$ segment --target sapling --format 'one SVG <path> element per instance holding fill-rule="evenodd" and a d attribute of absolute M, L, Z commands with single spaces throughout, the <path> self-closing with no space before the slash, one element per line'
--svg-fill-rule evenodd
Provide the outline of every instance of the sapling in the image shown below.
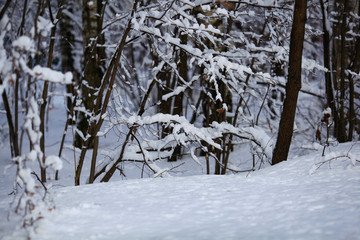
<path fill-rule="evenodd" d="M 322 114 L 323 115 L 321 121 L 326 127 L 326 140 L 324 145 L 323 148 L 322 156 L 324 156 L 326 147 L 330 145 L 329 138 L 330 140 L 330 129 L 333 124 L 332 113 L 331 115 L 331 110 L 329 107 L 325 109 Z M 321 140 L 321 136 L 319 128 L 316 133 L 316 137 L 320 140 Z"/>

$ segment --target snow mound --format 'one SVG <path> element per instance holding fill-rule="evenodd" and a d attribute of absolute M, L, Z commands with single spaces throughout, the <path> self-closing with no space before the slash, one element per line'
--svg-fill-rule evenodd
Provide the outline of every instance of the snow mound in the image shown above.
<path fill-rule="evenodd" d="M 53 189 L 54 198 L 56 209 L 40 222 L 36 239 L 171 239 L 313 239 L 360 239 L 360 171 L 358 159 L 353 165 L 353 159 L 360 157 L 360 143 L 344 144 L 326 151 L 325 155 L 334 152 L 339 156 L 351 149 L 351 158 L 337 158 L 328 163 L 323 164 L 310 174 L 309 170 L 323 161 L 328 161 L 328 157 L 321 157 L 322 150 L 301 157 L 297 157 L 268 168 L 242 175 L 177 177 L 158 179 L 141 179 Z"/>

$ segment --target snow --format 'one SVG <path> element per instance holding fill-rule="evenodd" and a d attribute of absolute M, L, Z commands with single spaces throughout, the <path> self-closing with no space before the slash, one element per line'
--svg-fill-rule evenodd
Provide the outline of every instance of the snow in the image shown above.
<path fill-rule="evenodd" d="M 46 37 L 49 33 L 50 32 L 52 27 L 54 26 L 51 21 L 40 16 L 38 18 L 37 27 L 38 33 L 39 33 L 43 36 L 41 37 Z M 32 36 L 35 31 L 36 30 L 32 29 Z"/>
<path fill-rule="evenodd" d="M 19 38 L 14 41 L 12 45 L 14 48 L 18 48 L 19 50 L 28 51 L 32 50 L 33 44 L 34 44 L 32 40 L 29 37 L 25 36 L 20 36 Z"/>
<path fill-rule="evenodd" d="M 26 186 L 26 191 L 29 192 L 34 192 L 35 186 L 35 182 L 31 175 L 30 169 L 20 169 L 19 172 L 19 178 L 18 183 L 21 184 L 21 181 L 27 183 Z"/>
<path fill-rule="evenodd" d="M 87 4 L 88 8 L 92 9 L 94 5 L 94 2 L 92 1 L 88 1 Z"/>
<path fill-rule="evenodd" d="M 46 214 L 45 218 L 39 222 L 34 239 L 156 239 L 360 239 L 360 199 L 360 166 L 350 159 L 334 160 L 331 167 L 325 164 L 309 175 L 309 170 L 316 163 L 323 161 L 320 150 L 301 157 L 296 157 L 280 164 L 247 174 L 219 176 L 206 176 L 174 177 L 150 179 L 139 179 L 87 185 L 76 187 L 54 187 L 50 189 L 56 209 Z M 360 153 L 359 142 L 328 148 L 329 156 L 352 149 L 352 158 L 359 160 Z M 10 231 L 4 228 L 9 222 L 3 221 L 0 225 L 2 239 L 24 239 L 20 229 Z M 1 192 L 0 213 L 4 215 L 8 196 Z M 234 158 L 242 157 L 238 155 Z"/>
<path fill-rule="evenodd" d="M 64 74 L 60 72 L 52 70 L 52 69 L 44 67 L 38 65 L 36 66 L 35 66 L 33 70 L 35 75 L 36 76 L 40 79 L 47 81 L 54 82 L 52 83 L 71 84 L 72 82 L 73 76 L 71 72 L 67 72 Z"/>
<path fill-rule="evenodd" d="M 322 114 L 324 115 L 328 115 L 327 114 L 331 116 L 331 112 L 332 114 L 331 109 L 331 107 L 330 109 L 329 107 L 325 109 Z"/>
<path fill-rule="evenodd" d="M 240 107 L 241 118 L 242 125 L 235 127 L 226 122 L 213 122 L 209 128 L 189 122 L 186 108 L 184 116 L 156 113 L 155 104 L 149 99 L 146 113 L 136 114 L 132 100 L 125 104 L 127 96 L 113 95 L 112 110 L 104 114 L 91 115 L 81 104 L 74 109 L 90 116 L 90 120 L 111 120 L 108 126 L 103 126 L 98 136 L 105 136 L 100 141 L 96 172 L 104 175 L 116 163 L 119 169 L 109 183 L 99 183 L 72 187 L 81 149 L 72 146 L 75 131 L 85 140 L 91 135 L 80 132 L 73 124 L 64 131 L 64 126 L 67 116 L 64 105 L 65 99 L 61 98 L 62 111 L 57 111 L 59 99 L 54 92 L 49 92 L 55 103 L 48 108 L 45 153 L 40 150 L 40 129 L 39 107 L 43 100 L 37 97 L 44 81 L 70 85 L 73 77 L 71 72 L 63 73 L 38 65 L 33 68 L 28 65 L 29 57 L 39 52 L 33 39 L 27 36 L 20 36 L 12 42 L 11 53 L 4 49 L 4 34 L 10 30 L 9 20 L 6 15 L 0 22 L 0 71 L 3 82 L 0 86 L 0 94 L 10 85 L 8 92 L 13 95 L 12 85 L 15 78 L 14 70 L 21 72 L 21 79 L 35 79 L 27 91 L 27 111 L 20 105 L 21 130 L 25 132 L 24 141 L 21 145 L 21 155 L 11 159 L 6 136 L 0 143 L 0 174 L 0 239 L 30 239 L 50 239 L 255 239 L 360 239 L 360 142 L 335 145 L 335 141 L 325 148 L 320 143 L 293 141 L 307 147 L 300 149 L 306 154 L 298 158 L 293 150 L 288 161 L 274 166 L 269 166 L 274 144 L 274 134 L 270 121 L 267 127 L 254 126 L 252 115 L 257 107 L 251 103 Z M 217 84 L 221 81 L 232 92 L 262 99 L 263 89 L 258 83 L 285 84 L 286 77 L 274 78 L 261 68 L 273 60 L 283 64 L 287 61 L 289 49 L 285 38 L 284 43 L 259 44 L 264 36 L 245 28 L 243 32 L 226 35 L 209 23 L 198 21 L 189 14 L 189 9 L 199 5 L 205 11 L 211 11 L 210 0 L 183 1 L 180 5 L 175 1 L 159 7 L 159 11 L 138 10 L 134 15 L 132 33 L 126 38 L 131 41 L 147 34 L 160 63 L 152 68 L 154 79 L 161 83 L 157 76 L 166 66 L 179 81 L 172 92 L 162 96 L 162 100 L 169 100 L 179 94 L 199 89 L 196 81 L 209 81 L 214 86 L 216 96 L 207 91 L 208 97 L 217 100 L 224 99 Z M 214 173 L 214 155 L 209 154 L 207 159 L 199 153 L 200 149 L 207 151 L 204 141 L 209 148 L 223 149 L 221 141 L 231 134 L 237 138 L 228 163 L 229 170 L 225 176 L 205 175 L 206 161 L 210 161 L 210 172 Z M 188 53 L 191 66 L 204 68 L 188 82 L 179 75 L 177 59 L 171 54 L 180 49 Z M 230 16 L 236 21 L 244 24 L 258 16 L 258 12 L 250 10 L 233 12 L 217 7 L 214 12 L 221 17 Z M 48 20 L 39 16 L 36 21 L 38 34 L 45 39 L 54 25 Z M 316 61 L 304 57 L 303 66 L 304 70 L 328 72 L 326 68 Z M 312 101 L 313 107 L 304 113 L 307 121 L 321 117 L 320 101 Z M 81 183 L 89 176 L 92 148 L 84 159 Z M 176 145 L 182 145 L 184 157 L 172 163 L 165 160 L 174 153 Z M 276 25 L 266 21 L 268 26 L 265 32 L 273 40 L 278 39 L 279 31 Z M 251 4 L 257 3 L 263 6 L 278 6 L 278 0 L 245 0 Z M 180 34 L 188 35 L 189 43 L 184 44 L 176 34 L 167 32 L 166 28 L 171 29 L 178 28 Z M 158 137 L 161 125 L 171 127 L 172 133 L 160 139 Z M 39 166 L 47 168 L 46 184 L 39 183 Z M 124 69 L 124 82 L 130 85 L 133 75 L 130 69 Z M 59 153 L 59 142 L 64 132 L 68 135 L 65 139 L 63 153 Z M 219 43 L 230 50 L 209 49 L 208 41 L 216 47 Z M 303 118 L 295 124 L 295 133 L 305 129 L 302 125 Z M 311 92 L 324 90 L 306 82 L 305 88 L 312 88 Z M 82 28 L 71 12 L 64 10 L 65 14 Z M 132 141 L 122 142 L 130 127 Z M 360 74 L 348 70 L 355 82 Z M 282 20 L 275 11 L 264 12 Z M 146 80 L 142 79 L 139 87 L 143 93 Z M 249 67 L 246 61 L 254 59 L 256 65 Z M 56 170 L 59 170 L 60 180 L 53 180 Z M 94 7 L 94 1 L 87 1 L 87 8 Z M 257 166 L 253 168 L 252 161 L 257 154 Z M 153 60 L 143 54 L 145 64 Z M 190 75 L 197 74 L 196 68 L 190 68 Z M 134 70 L 145 76 L 140 69 L 134 64 Z M 146 76 L 149 85 L 155 80 Z M 117 15 L 118 21 L 128 15 Z M 192 94 L 188 98 L 197 98 L 198 93 Z M 40 40 L 44 50 L 47 42 Z M 328 114 L 332 110 L 326 109 L 322 115 Z M 196 111 L 195 102 L 189 101 Z M 228 104 L 221 107 L 226 112 Z M 127 145 L 124 154 L 121 147 Z M 21 225 L 25 223 L 29 226 L 25 229 Z M 299 111 L 305 106 L 299 104 Z M 288 21 L 280 21 L 280 26 Z M 114 46 L 110 43 L 101 46 Z"/>
<path fill-rule="evenodd" d="M 50 167 L 54 169 L 55 170 L 61 170 L 63 165 L 62 166 L 62 162 L 61 160 L 58 156 L 50 155 L 51 156 L 47 156 L 45 162 L 47 167 Z"/>
<path fill-rule="evenodd" d="M 228 13 L 226 9 L 222 8 L 217 8 L 216 11 L 217 14 L 220 15 L 228 16 Z"/>
<path fill-rule="evenodd" d="M 328 171 L 325 177 L 321 174 L 311 176 L 300 170 L 303 163 L 299 160 L 283 164 L 246 178 L 242 176 L 199 176 L 183 178 L 136 180 L 84 186 L 79 189 L 72 187 L 61 189 L 55 194 L 57 211 L 40 225 L 38 239 L 112 239 L 237 239 L 241 236 L 251 239 L 264 238 L 322 239 L 344 237 L 344 239 L 355 238 L 360 232 L 357 227 L 360 222 L 359 209 L 360 203 L 358 199 L 360 178 L 359 169 L 347 171 L 348 177 L 344 183 L 344 171 Z"/>

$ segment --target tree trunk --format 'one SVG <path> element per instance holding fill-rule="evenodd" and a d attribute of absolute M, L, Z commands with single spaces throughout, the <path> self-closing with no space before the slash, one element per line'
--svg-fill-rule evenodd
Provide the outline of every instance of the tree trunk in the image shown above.
<path fill-rule="evenodd" d="M 180 49 L 179 58 L 179 62 L 177 67 L 181 78 L 186 82 L 188 82 L 188 75 L 187 54 L 183 49 Z M 175 96 L 173 111 L 172 115 L 177 115 L 182 116 L 183 114 L 183 102 L 184 94 L 183 92 Z M 175 148 L 173 153 L 169 160 L 170 161 L 176 161 L 181 154 L 181 145 L 177 145 Z M 187 35 L 184 33 L 180 33 L 180 38 L 181 44 L 182 44 L 186 45 L 188 41 L 187 40 Z M 177 82 L 177 86 L 179 86 L 183 85 L 182 80 L 178 79 Z"/>
<path fill-rule="evenodd" d="M 11 156 L 14 157 L 19 156 L 20 154 L 19 147 L 17 139 L 17 133 L 16 133 L 12 118 L 11 110 L 10 105 L 8 101 L 8 96 L 7 98 L 6 90 L 3 90 L 2 97 L 8 123 L 10 140 Z M 0 77 L 0 84 L 2 84 L 2 80 Z"/>
<path fill-rule="evenodd" d="M 324 34 L 323 35 L 324 65 L 329 71 L 325 73 L 325 84 L 326 88 L 327 106 L 331 108 L 333 118 L 334 122 L 334 132 L 337 137 L 337 131 L 339 123 L 339 118 L 337 109 L 335 103 L 334 95 L 334 91 L 331 76 L 330 55 L 330 37 L 329 30 L 326 25 L 327 17 L 326 12 L 325 5 L 323 0 L 320 0 L 322 15 L 322 25 Z"/>
<path fill-rule="evenodd" d="M 287 159 L 292 137 L 298 94 L 301 88 L 301 73 L 302 55 L 304 38 L 306 17 L 307 0 L 296 0 L 295 2 L 294 15 L 291 34 L 290 44 L 289 67 L 289 73 L 286 88 L 286 97 L 284 101 L 283 110 L 279 126 L 279 131 L 277 140 L 273 155 L 272 162 L 273 165 L 278 163 Z"/>
<path fill-rule="evenodd" d="M 349 128 L 348 141 L 352 141 L 353 139 L 353 134 L 355 126 L 356 119 L 354 102 L 355 96 L 354 82 L 354 78 L 353 76 L 349 76 L 349 91 L 350 89 L 349 110 L 350 114 L 349 119 Z M 350 68 L 352 72 L 359 72 L 360 68 L 360 38 L 358 38 L 355 44 L 355 55 Z"/>
<path fill-rule="evenodd" d="M 136 11 L 139 0 L 135 0 L 134 3 L 130 18 L 128 22 L 123 35 L 115 53 L 114 54 L 110 62 L 109 66 L 106 70 L 104 77 L 104 81 L 100 87 L 98 95 L 100 96 L 105 93 L 104 101 L 102 106 L 102 99 L 97 97 L 95 105 L 95 110 L 99 109 L 98 110 L 101 117 L 106 111 L 114 84 L 117 70 L 123 50 L 126 44 L 126 39 L 128 36 L 131 29 L 131 20 L 134 15 Z M 84 146 L 81 151 L 78 163 L 75 174 L 75 185 L 80 185 L 80 179 L 82 168 L 85 158 L 86 153 L 89 147 L 90 142 L 90 138 L 84 142 Z M 88 131 L 91 136 L 95 138 L 101 127 L 104 121 L 104 118 L 98 118 L 97 121 L 92 121 L 91 125 Z M 92 157 L 92 165 L 90 166 L 95 166 L 94 161 L 96 160 L 97 148 L 96 147 Z M 115 169 L 108 170 L 114 172 L 116 167 L 117 166 L 113 166 Z M 90 179 L 95 179 L 95 176 L 90 176 Z M 95 173 L 92 168 L 90 174 Z M 105 174 L 104 178 L 107 176 Z M 98 144 L 97 142 L 94 144 Z"/>
<path fill-rule="evenodd" d="M 103 44 L 104 38 L 101 33 L 102 27 L 102 1 L 98 0 L 91 1 L 83 0 L 83 10 L 82 14 L 83 26 L 83 37 L 84 59 L 83 83 L 81 88 L 82 92 L 82 100 L 87 113 L 79 112 L 77 128 L 82 132 L 85 137 L 89 128 L 89 116 L 86 114 L 99 114 L 94 111 L 96 98 L 100 97 L 96 93 L 101 84 L 101 80 L 103 75 L 102 67 L 105 56 L 104 48 L 95 46 L 98 44 Z M 79 135 L 77 135 L 75 144 L 78 148 L 82 146 L 83 142 Z M 92 147 L 92 139 L 89 146 Z"/>
<path fill-rule="evenodd" d="M 345 82 L 345 71 L 347 66 L 346 62 L 347 60 L 347 56 L 345 43 L 346 39 L 345 40 L 346 34 L 346 29 L 347 9 L 348 1 L 344 0 L 343 7 L 342 15 L 341 34 L 341 44 L 340 42 L 341 50 L 341 60 L 340 79 L 341 77 L 340 84 L 340 113 L 338 133 L 338 141 L 341 142 L 347 142 L 346 128 L 345 107 L 344 108 L 345 100 L 345 93 L 346 89 Z"/>
<path fill-rule="evenodd" d="M 60 37 L 61 59 L 61 65 L 64 72 L 73 72 L 73 83 L 77 85 L 79 82 L 79 73 L 75 67 L 75 54 L 74 50 L 75 42 L 75 34 L 74 25 L 70 17 L 65 14 L 63 14 L 59 24 L 61 39 Z M 67 109 L 69 117 L 73 115 L 73 105 L 74 85 L 73 84 L 65 86 L 68 96 L 66 97 L 67 101 Z M 70 1 L 67 6 L 67 11 L 73 14 L 75 11 L 79 10 L 74 1 Z M 60 4 L 63 0 L 59 0 Z M 72 124 L 72 120 L 70 123 Z"/>
<path fill-rule="evenodd" d="M 40 140 L 40 147 L 43 154 L 43 158 L 41 161 L 45 166 L 45 114 L 48 101 L 48 92 L 49 82 L 45 81 L 44 84 L 42 95 L 42 103 L 40 106 L 40 130 L 42 134 Z M 50 41 L 48 51 L 47 67 L 52 68 L 53 55 L 55 44 L 56 26 L 57 28 L 56 24 L 51 28 Z M 40 166 L 41 168 L 41 180 L 43 183 L 46 182 L 46 167 L 44 166 Z M 62 13 L 62 8 L 60 7 L 57 13 L 56 18 L 59 19 Z"/>

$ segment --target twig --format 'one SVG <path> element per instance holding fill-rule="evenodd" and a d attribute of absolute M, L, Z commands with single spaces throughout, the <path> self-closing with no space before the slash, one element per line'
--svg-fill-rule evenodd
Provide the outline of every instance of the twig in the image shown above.
<path fill-rule="evenodd" d="M 46 187 L 39 177 L 36 173 L 37 172 L 32 171 L 31 174 L 34 175 L 41 184 L 43 187 L 46 193 L 48 191 L 47 187 Z"/>
<path fill-rule="evenodd" d="M 256 121 L 255 125 L 258 125 L 258 121 L 259 121 L 260 114 L 264 105 L 265 101 L 267 98 L 270 88 L 270 84 L 269 83 L 267 90 L 267 91 L 263 99 L 261 106 L 257 115 Z"/>
<path fill-rule="evenodd" d="M 131 130 L 131 134 L 134 139 L 135 139 L 138 144 L 144 159 L 144 162 L 150 170 L 152 170 L 154 174 L 157 174 L 157 172 L 152 168 L 151 167 L 148 163 L 144 152 L 140 142 L 133 132 Z"/>
<path fill-rule="evenodd" d="M 311 169 L 312 173 L 316 171 L 323 165 L 326 163 L 329 163 L 329 165 L 331 161 L 341 158 L 346 158 L 352 160 L 353 160 L 349 155 L 350 152 L 354 145 L 356 145 L 356 143 L 354 143 L 350 148 L 344 156 L 344 154 L 337 156 L 331 158 L 323 161 L 321 162 L 316 163 L 313 165 L 317 167 L 313 170 L 312 171 Z M 357 160 L 354 161 L 359 162 L 360 162 L 360 160 L 355 159 Z"/>
<path fill-rule="evenodd" d="M 7 1 L 3 7 L 0 13 L 0 21 L 2 19 L 5 14 L 5 13 L 11 2 L 11 0 L 7 0 Z"/>

